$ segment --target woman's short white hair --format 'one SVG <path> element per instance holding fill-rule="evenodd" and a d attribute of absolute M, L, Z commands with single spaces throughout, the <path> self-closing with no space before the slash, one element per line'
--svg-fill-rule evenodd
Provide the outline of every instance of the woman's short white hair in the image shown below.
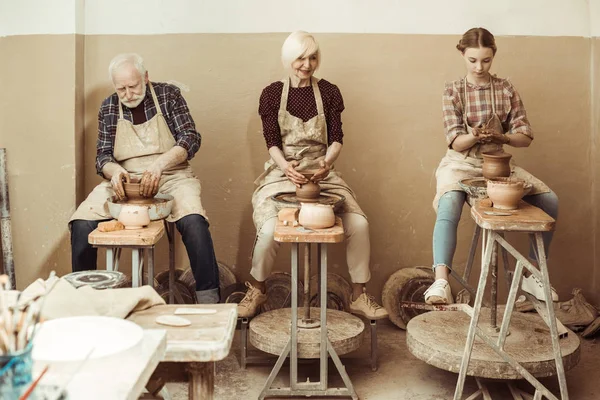
<path fill-rule="evenodd" d="M 281 57 L 284 68 L 289 69 L 294 61 L 299 58 L 303 58 L 311 55 L 316 54 L 318 66 L 321 60 L 321 55 L 318 43 L 312 35 L 304 31 L 295 31 L 289 35 L 283 44 L 281 52 Z"/>
<path fill-rule="evenodd" d="M 109 75 L 109 79 L 113 80 L 114 73 L 121 67 L 126 64 L 133 65 L 140 73 L 143 79 L 146 73 L 146 70 L 143 63 L 143 58 L 139 55 L 135 53 L 127 53 L 123 54 L 120 54 L 114 57 L 111 61 L 108 68 Z"/>

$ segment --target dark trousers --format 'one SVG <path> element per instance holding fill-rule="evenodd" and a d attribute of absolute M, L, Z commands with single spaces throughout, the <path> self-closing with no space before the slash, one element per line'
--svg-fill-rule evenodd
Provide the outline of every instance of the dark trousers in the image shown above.
<path fill-rule="evenodd" d="M 215 289 L 219 287 L 219 278 L 218 267 L 208 223 L 204 217 L 198 214 L 191 214 L 176 221 L 176 226 L 182 237 L 183 242 L 186 248 L 190 263 L 196 282 L 196 291 Z M 97 269 L 97 249 L 88 244 L 88 235 L 95 229 L 101 221 L 73 220 L 71 226 L 72 268 L 73 272 Z"/>

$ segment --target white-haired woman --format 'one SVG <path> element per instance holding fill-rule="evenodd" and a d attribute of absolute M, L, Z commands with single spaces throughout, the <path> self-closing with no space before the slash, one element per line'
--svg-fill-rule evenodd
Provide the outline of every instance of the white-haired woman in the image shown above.
<path fill-rule="evenodd" d="M 265 165 L 265 171 L 256 181 L 257 187 L 252 198 L 254 211 L 253 218 L 257 233 L 253 254 L 251 274 L 256 282 L 247 283 L 248 291 L 238 306 L 238 315 L 246 317 L 253 316 L 260 305 L 266 301 L 265 281 L 273 267 L 279 245 L 273 238 L 277 217 L 277 209 L 270 197 L 279 192 L 294 192 L 296 187 L 306 183 L 307 179 L 297 171 L 308 169 L 318 169 L 312 180 L 320 183 L 323 192 L 342 194 L 346 199 L 341 212 L 347 243 L 347 262 L 353 288 L 353 296 L 350 308 L 352 312 L 373 319 L 386 318 L 388 313 L 365 291 L 365 285 L 370 279 L 370 248 L 368 223 L 364 213 L 358 205 L 354 194 L 333 167 L 342 150 L 343 137 L 341 114 L 344 109 L 343 99 L 337 86 L 325 80 L 313 76 L 320 63 L 321 55 L 318 44 L 312 35 L 302 31 L 297 31 L 288 36 L 282 47 L 282 61 L 288 76 L 283 80 L 272 83 L 263 90 L 260 98 L 259 111 L 262 120 L 264 137 L 271 158 Z"/>

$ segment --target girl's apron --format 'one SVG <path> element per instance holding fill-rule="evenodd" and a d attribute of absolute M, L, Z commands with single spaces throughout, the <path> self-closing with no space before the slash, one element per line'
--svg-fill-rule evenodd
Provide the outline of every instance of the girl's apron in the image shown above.
<path fill-rule="evenodd" d="M 278 116 L 278 122 L 282 138 L 283 153 L 287 161 L 295 160 L 299 162 L 298 170 L 313 169 L 319 169 L 321 160 L 325 159 L 328 144 L 327 127 L 321 94 L 317 84 L 318 80 L 313 77 L 311 81 L 317 107 L 317 115 L 306 122 L 290 114 L 287 110 L 287 105 L 290 82 L 287 78 L 284 82 Z M 295 193 L 296 186 L 288 179 L 271 158 L 265 164 L 265 171 L 256 179 L 255 184 L 258 186 L 252 197 L 254 223 L 258 233 L 266 220 L 277 216 L 278 210 L 271 196 L 280 192 Z M 355 195 L 341 177 L 340 173 L 332 169 L 327 177 L 320 182 L 322 192 L 338 194 L 344 196 L 346 200 L 340 209 L 341 213 L 356 213 L 366 217 L 357 203 Z"/>
<path fill-rule="evenodd" d="M 117 124 L 113 155 L 117 162 L 130 173 L 131 178 L 140 178 L 145 170 L 162 154 L 174 147 L 176 142 L 165 120 L 154 90 L 152 84 L 148 83 L 157 112 L 154 117 L 138 126 L 123 118 L 122 106 L 119 101 L 119 119 Z M 159 192 L 173 196 L 174 200 L 171 214 L 167 217 L 167 221 L 173 222 L 191 214 L 199 214 L 206 217 L 206 213 L 201 203 L 201 186 L 187 161 L 182 163 L 163 172 L 159 184 Z M 110 180 L 105 180 L 98 185 L 94 189 L 71 217 L 70 222 L 77 219 L 86 220 L 100 220 L 112 218 L 108 210 L 107 199 L 115 195 Z"/>
<path fill-rule="evenodd" d="M 486 144 L 476 144 L 472 147 L 462 152 L 458 152 L 450 148 L 440 163 L 436 171 L 437 189 L 433 204 L 434 210 L 437 210 L 440 197 L 444 194 L 450 191 L 460 191 L 462 190 L 458 182 L 463 179 L 468 178 L 483 177 L 482 167 L 483 163 L 482 153 L 489 152 L 504 152 L 502 144 L 488 143 Z M 517 166 L 511 161 L 511 177 L 520 178 L 532 184 L 532 189 L 528 195 L 532 195 L 550 192 L 550 188 L 540 180 L 525 170 Z M 491 87 L 491 94 L 492 114 L 490 118 L 482 127 L 497 134 L 505 134 L 500 118 L 496 115 L 495 92 L 493 78 L 492 76 Z M 466 91 L 467 84 L 465 79 L 464 89 L 461 101 L 463 105 L 463 120 L 467 133 L 472 133 L 473 129 L 467 123 L 468 118 L 467 114 L 469 109 L 469 98 Z"/>

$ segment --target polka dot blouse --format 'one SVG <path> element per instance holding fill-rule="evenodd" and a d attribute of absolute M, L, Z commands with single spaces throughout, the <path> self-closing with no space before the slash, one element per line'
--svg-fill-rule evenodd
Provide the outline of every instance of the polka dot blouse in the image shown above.
<path fill-rule="evenodd" d="M 275 146 L 282 148 L 282 142 L 278 120 L 278 114 L 284 82 L 278 81 L 266 87 L 262 92 L 259 104 L 259 114 L 262 120 L 264 137 L 268 148 Z M 344 109 L 343 98 L 337 86 L 321 78 L 317 84 L 321 92 L 328 133 L 328 140 L 329 146 L 334 142 L 343 143 L 343 136 L 341 114 Z M 312 86 L 297 88 L 290 87 L 288 96 L 287 111 L 292 115 L 306 122 L 317 115 L 317 108 L 314 93 Z"/>

